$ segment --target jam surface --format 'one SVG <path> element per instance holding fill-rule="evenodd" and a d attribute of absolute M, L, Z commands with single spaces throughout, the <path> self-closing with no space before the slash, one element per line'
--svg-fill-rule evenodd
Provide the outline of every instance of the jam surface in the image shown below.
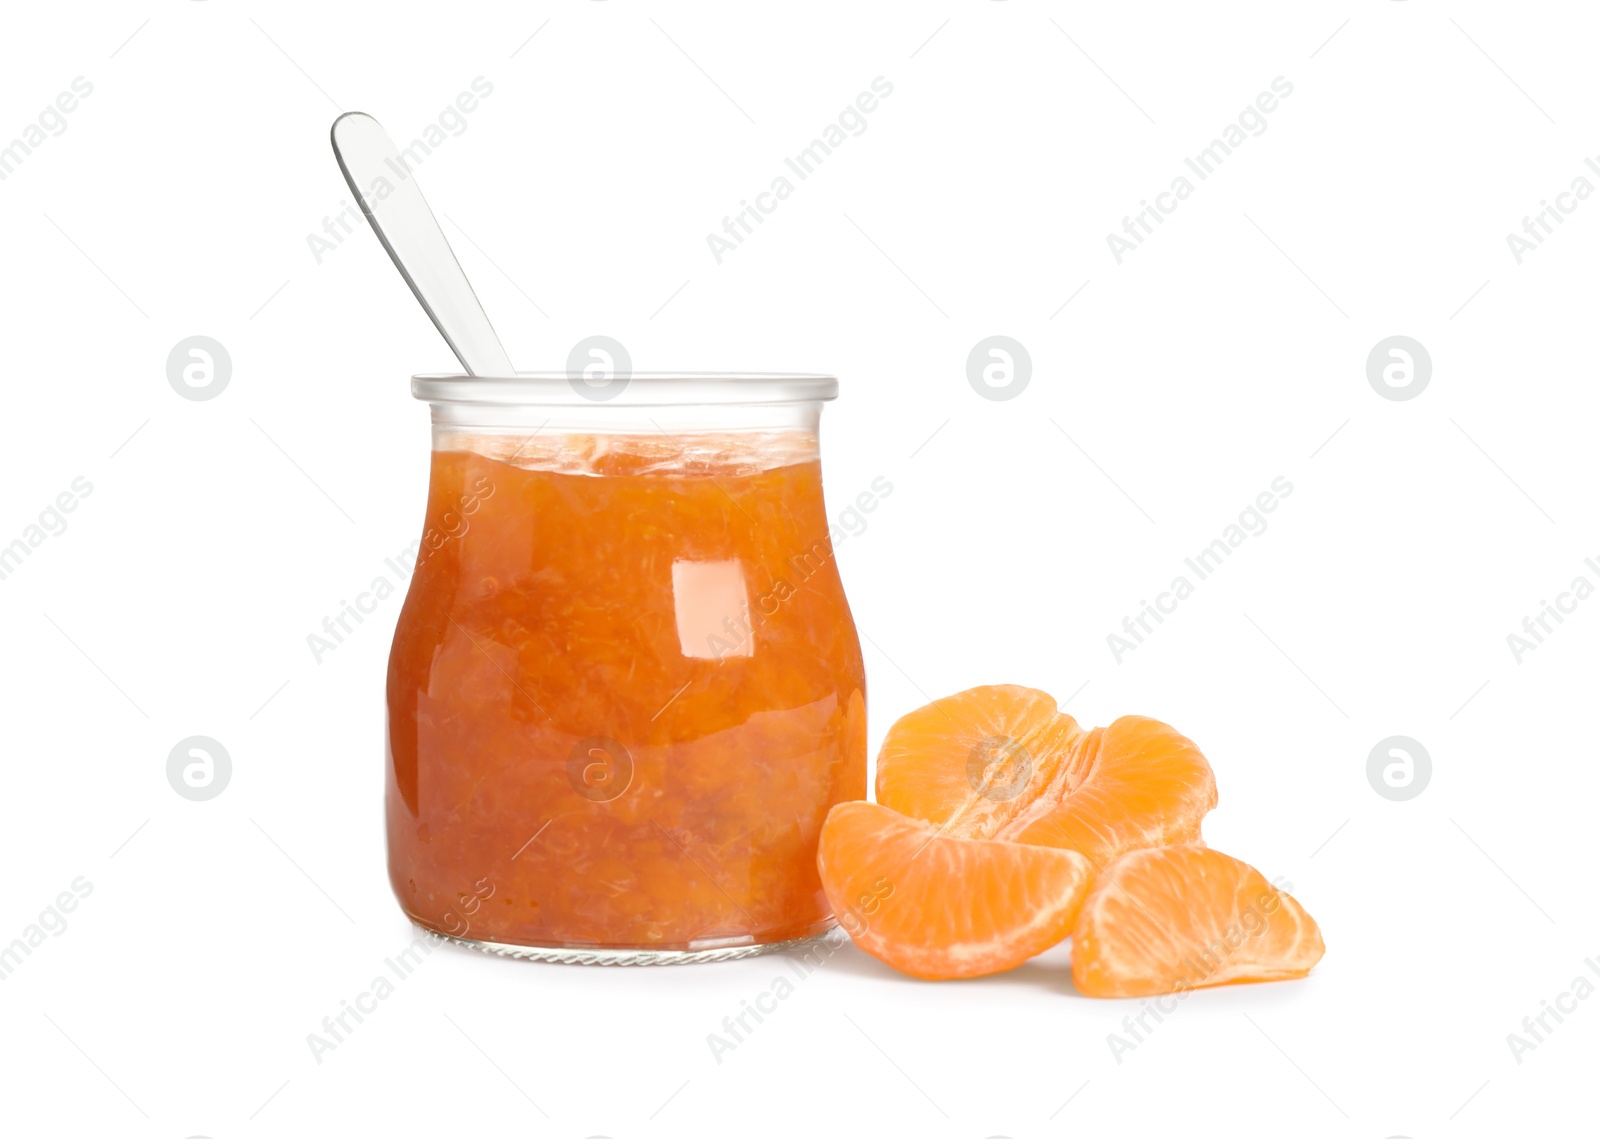
<path fill-rule="evenodd" d="M 567 437 L 513 452 L 500 444 L 435 451 L 422 547 L 393 643 L 388 672 L 387 822 L 391 884 L 414 921 L 456 936 L 534 946 L 681 950 L 788 940 L 824 929 L 832 913 L 817 876 L 816 851 L 822 820 L 833 803 L 866 797 L 864 675 L 857 637 L 833 558 L 814 444 L 732 452 L 709 438 Z"/>

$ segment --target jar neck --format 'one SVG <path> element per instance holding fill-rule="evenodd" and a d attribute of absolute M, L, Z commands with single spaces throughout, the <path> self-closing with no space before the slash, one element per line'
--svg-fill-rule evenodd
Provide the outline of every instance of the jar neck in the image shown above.
<path fill-rule="evenodd" d="M 493 404 L 461 402 L 437 402 L 430 404 L 435 431 L 446 430 L 485 434 L 511 433 L 636 434 L 642 435 L 759 432 L 817 431 L 822 401 L 799 401 L 782 403 L 756 404 L 746 403 L 616 404 L 600 402 L 558 406 Z"/>

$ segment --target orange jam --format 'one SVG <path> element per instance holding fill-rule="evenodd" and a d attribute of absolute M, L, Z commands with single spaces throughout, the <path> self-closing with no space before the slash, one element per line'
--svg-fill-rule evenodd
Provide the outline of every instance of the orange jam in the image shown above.
<path fill-rule="evenodd" d="M 864 675 L 857 636 L 834 562 L 813 435 L 783 432 L 732 443 L 727 436 L 448 436 L 434 455 L 424 540 L 393 644 L 388 676 L 387 822 L 391 881 L 404 910 L 415 922 L 459 937 L 531 947 L 687 951 L 783 941 L 815 933 L 832 923 L 815 864 L 820 826 L 833 803 L 866 797 Z"/>

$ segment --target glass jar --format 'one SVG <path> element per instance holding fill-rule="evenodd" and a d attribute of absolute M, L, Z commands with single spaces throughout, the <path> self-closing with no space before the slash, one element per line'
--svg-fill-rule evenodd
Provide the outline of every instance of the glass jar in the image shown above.
<path fill-rule="evenodd" d="M 514 377 L 415 376 L 412 393 L 432 404 L 434 449 L 427 512 L 414 574 L 395 634 L 388 669 L 387 827 L 391 883 L 404 911 L 420 925 L 503 954 L 585 963 L 650 963 L 742 957 L 822 932 L 834 924 L 815 867 L 819 827 L 832 804 L 865 797 L 866 722 L 860 645 L 834 561 L 824 501 L 816 431 L 822 402 L 837 396 L 837 380 L 820 376 L 636 375 L 601 388 L 565 374 Z"/>

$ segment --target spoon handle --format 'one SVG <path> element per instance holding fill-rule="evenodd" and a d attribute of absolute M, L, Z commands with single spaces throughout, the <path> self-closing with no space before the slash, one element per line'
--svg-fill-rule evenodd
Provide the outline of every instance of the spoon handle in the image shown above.
<path fill-rule="evenodd" d="M 515 370 L 413 176 L 386 131 L 370 115 L 354 112 L 341 115 L 331 127 L 331 142 L 342 173 L 389 256 L 468 374 L 479 376 L 515 377 Z"/>

